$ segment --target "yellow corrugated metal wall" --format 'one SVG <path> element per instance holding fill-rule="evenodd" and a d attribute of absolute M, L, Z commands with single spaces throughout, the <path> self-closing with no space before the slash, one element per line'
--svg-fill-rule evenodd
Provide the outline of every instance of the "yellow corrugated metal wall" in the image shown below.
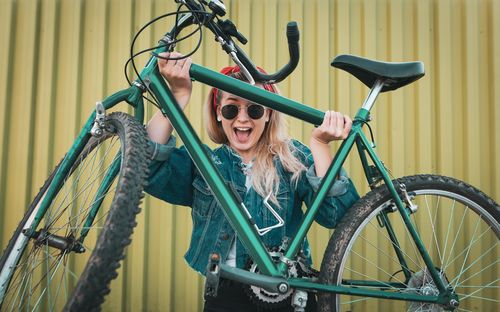
<path fill-rule="evenodd" d="M 234 0 L 226 2 L 230 17 L 251 42 L 244 48 L 256 62 L 271 72 L 281 67 L 288 59 L 284 25 L 291 20 L 298 21 L 301 32 L 301 60 L 295 73 L 280 86 L 284 95 L 322 109 L 332 109 L 354 114 L 368 91 L 358 80 L 328 66 L 336 54 L 349 53 L 389 61 L 421 60 L 425 63 L 427 75 L 415 84 L 381 96 L 373 112 L 378 151 L 395 176 L 433 172 L 457 177 L 475 185 L 498 201 L 500 194 L 500 95 L 500 19 L 500 1 L 494 0 L 363 0 Z M 97 100 L 126 86 L 123 69 L 134 33 L 151 18 L 175 9 L 174 0 L 0 0 L 0 219 L 0 244 L 3 248 L 32 198 L 46 177 L 68 148 Z M 191 228 L 189 208 L 171 206 L 148 197 L 138 218 L 139 223 L 122 269 L 105 304 L 105 311 L 128 310 L 195 311 L 201 309 L 203 279 L 188 268 L 183 259 L 189 240 Z M 228 64 L 228 59 L 215 44 L 211 35 L 206 33 L 205 40 L 200 51 L 193 57 L 195 62 L 217 69 Z M 202 139 L 208 141 L 202 125 L 202 104 L 209 89 L 196 86 L 188 113 Z M 137 49 L 151 47 L 171 25 L 170 21 L 157 23 L 138 40 Z M 310 235 L 315 261 L 318 265 L 330 232 L 315 226 Z M 355 156 L 346 166 L 362 192 L 368 190 Z M 306 141 L 312 128 L 296 120 L 290 120 L 292 136 Z M 197 38 L 180 45 L 180 51 L 186 53 L 195 47 Z"/>

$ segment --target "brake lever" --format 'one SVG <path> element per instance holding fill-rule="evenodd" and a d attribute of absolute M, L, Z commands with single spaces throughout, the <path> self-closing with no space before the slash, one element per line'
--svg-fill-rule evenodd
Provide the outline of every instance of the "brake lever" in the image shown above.
<path fill-rule="evenodd" d="M 219 20 L 218 23 L 219 26 L 224 33 L 232 37 L 235 37 L 238 41 L 244 45 L 249 41 L 244 37 L 244 35 L 240 33 L 237 29 L 237 28 L 231 20 L 227 19 L 228 20 Z"/>

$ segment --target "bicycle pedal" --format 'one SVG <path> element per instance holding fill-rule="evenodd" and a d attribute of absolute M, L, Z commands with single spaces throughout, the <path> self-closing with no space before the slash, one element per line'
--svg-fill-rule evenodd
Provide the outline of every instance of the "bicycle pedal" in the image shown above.
<path fill-rule="evenodd" d="M 205 292 L 205 296 L 216 297 L 218 289 L 220 277 L 220 257 L 218 253 L 214 253 L 210 255 L 209 262 L 207 266 L 206 275 Z"/>

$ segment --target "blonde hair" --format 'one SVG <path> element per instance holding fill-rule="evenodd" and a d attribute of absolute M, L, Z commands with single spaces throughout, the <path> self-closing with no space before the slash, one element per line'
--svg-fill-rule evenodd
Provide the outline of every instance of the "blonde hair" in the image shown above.
<path fill-rule="evenodd" d="M 306 168 L 294 154 L 297 151 L 288 134 L 288 128 L 283 114 L 277 111 L 269 110 L 269 120 L 266 124 L 263 132 L 256 146 L 256 153 L 252 167 L 252 185 L 254 189 L 263 199 L 271 193 L 270 200 L 277 205 L 279 205 L 276 195 L 279 188 L 280 178 L 274 163 L 274 158 L 277 157 L 286 171 L 292 173 L 291 182 L 296 184 L 301 174 Z M 210 92 L 207 102 L 205 106 L 207 111 L 205 115 L 208 135 L 213 142 L 220 144 L 228 144 L 228 139 L 222 127 L 221 123 L 217 121 L 217 112 L 213 105 L 214 101 L 214 92 Z M 240 72 L 229 75 L 232 77 L 243 81 L 247 81 Z M 222 91 L 218 89 L 216 99 L 216 106 L 220 105 Z M 275 85 L 270 85 L 275 93 L 280 94 Z"/>

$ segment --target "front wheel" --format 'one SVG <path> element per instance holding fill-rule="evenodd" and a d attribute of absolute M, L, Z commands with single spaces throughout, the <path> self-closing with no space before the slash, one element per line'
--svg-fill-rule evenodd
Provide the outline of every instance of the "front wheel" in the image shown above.
<path fill-rule="evenodd" d="M 116 276 L 120 261 L 124 255 L 124 248 L 129 244 L 142 194 L 147 172 L 147 148 L 146 135 L 143 126 L 132 117 L 123 113 L 113 113 L 106 118 L 106 130 L 102 138 L 98 139 L 92 137 L 78 156 L 70 171 L 64 179 L 63 185 L 58 189 L 33 236 L 29 238 L 23 233 L 29 229 L 44 197 L 53 181 L 54 173 L 50 176 L 31 205 L 17 228 L 0 260 L 0 311 L 59 311 L 63 309 L 70 311 L 88 311 L 98 309 L 109 290 L 109 282 Z"/>
<path fill-rule="evenodd" d="M 458 295 L 458 311 L 500 311 L 500 266 L 499 262 L 500 206 L 480 191 L 465 183 L 451 178 L 433 175 L 418 175 L 395 180 L 394 184 L 398 191 L 403 183 L 411 202 L 415 205 L 416 211 L 411 214 L 411 219 L 444 284 Z M 382 185 L 369 193 L 350 209 L 331 237 L 321 265 L 320 281 L 325 284 L 343 285 L 351 287 L 383 290 L 390 292 L 435 295 L 439 293 L 400 215 L 395 206 L 386 186 Z M 444 311 L 443 307 L 435 304 L 399 301 L 377 298 L 329 294 L 323 293 L 318 300 L 322 311 Z"/>

